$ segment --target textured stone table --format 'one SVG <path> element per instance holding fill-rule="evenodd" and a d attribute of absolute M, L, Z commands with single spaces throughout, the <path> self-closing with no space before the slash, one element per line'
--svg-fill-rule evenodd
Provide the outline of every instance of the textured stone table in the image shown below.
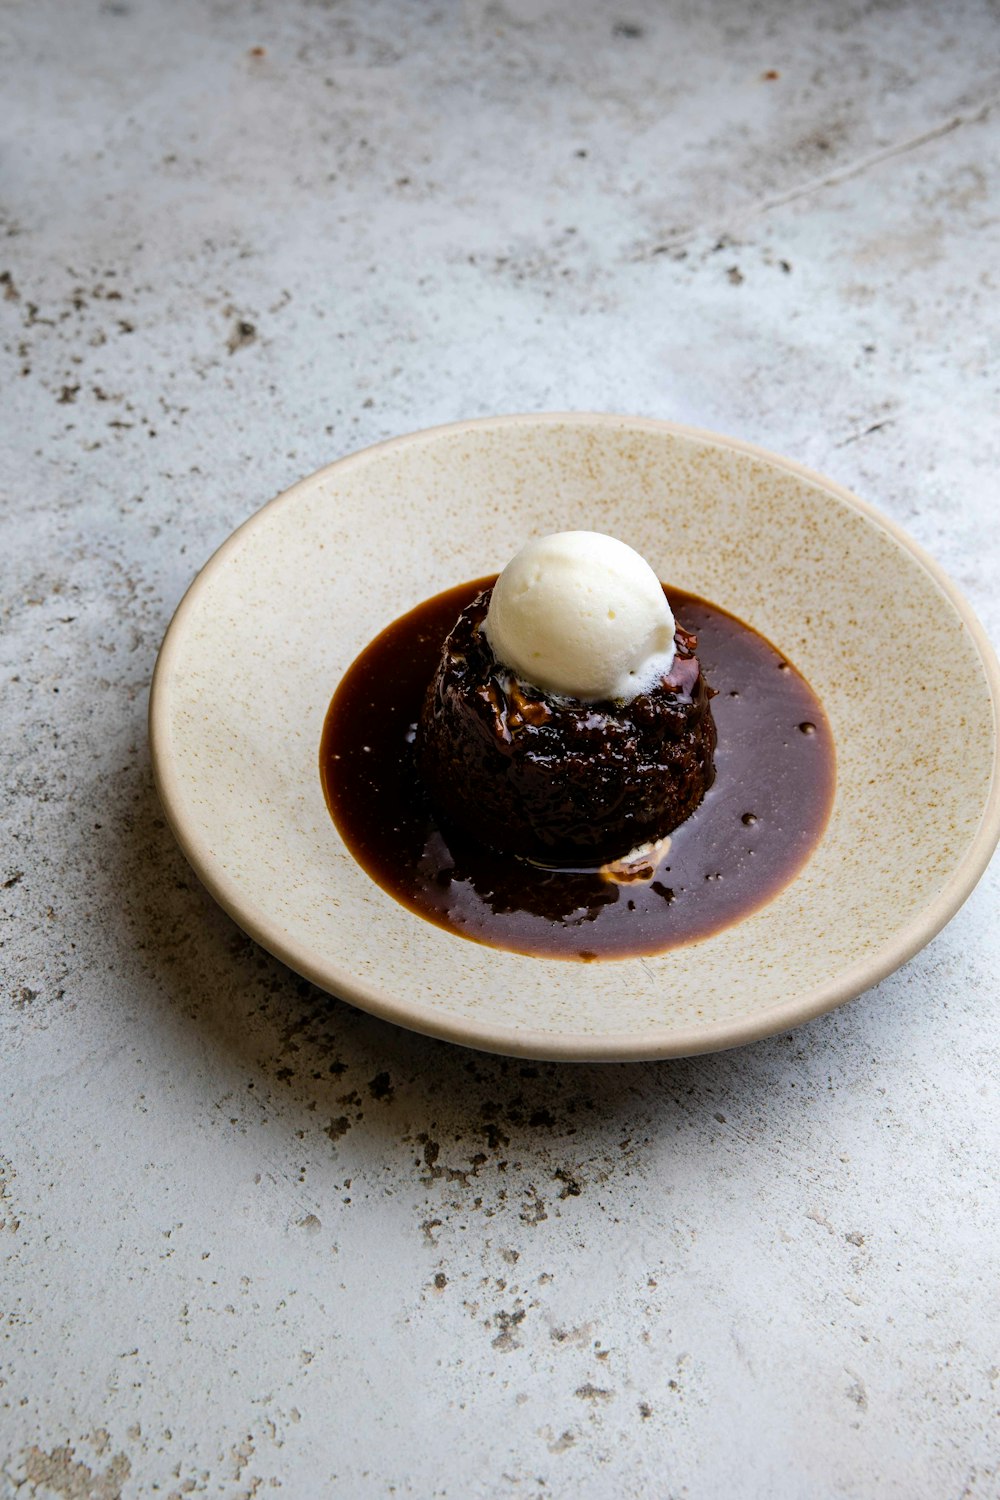
<path fill-rule="evenodd" d="M 831 473 L 901 521 L 946 566 L 1000 640 L 1000 529 L 997 522 L 998 26 L 991 5 L 591 3 L 330 3 L 40 0 L 4 6 L 2 293 L 3 1036 L 0 1057 L 0 1496 L 41 1496 L 546 1497 L 996 1497 L 1000 1490 L 997 1273 L 998 865 L 947 929 L 903 970 L 839 1013 L 743 1051 L 662 1065 L 576 1068 L 506 1062 L 419 1039 L 332 1002 L 257 949 L 205 896 L 168 835 L 151 786 L 144 722 L 149 675 L 168 618 L 196 568 L 239 521 L 300 475 L 367 442 L 447 419 L 512 410 L 588 408 L 669 416 L 756 440 Z"/>

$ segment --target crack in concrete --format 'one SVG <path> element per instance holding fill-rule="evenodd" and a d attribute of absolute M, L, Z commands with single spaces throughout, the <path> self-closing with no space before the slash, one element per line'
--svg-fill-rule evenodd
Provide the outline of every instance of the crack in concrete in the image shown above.
<path fill-rule="evenodd" d="M 869 435 L 882 430 L 894 424 L 895 418 L 887 418 L 874 423 L 834 444 L 834 448 L 838 449 L 848 446 L 861 440 Z"/>
<path fill-rule="evenodd" d="M 774 195 L 732 210 L 728 216 L 729 228 L 711 232 L 703 226 L 692 226 L 659 240 L 648 248 L 637 251 L 631 258 L 638 263 L 683 249 L 698 238 L 711 236 L 715 241 L 724 243 L 735 227 L 806 197 L 860 176 L 874 167 L 909 153 L 946 136 L 963 127 L 983 123 L 1000 104 L 1000 97 L 992 97 L 974 109 L 958 113 L 926 131 L 887 146 L 847 164 Z"/>
<path fill-rule="evenodd" d="M 763 214 L 810 194 L 852 179 L 863 174 L 873 167 L 906 154 L 943 137 L 964 126 L 983 122 L 1000 102 L 1000 98 L 994 97 L 972 112 L 960 113 L 924 132 L 880 149 L 841 168 L 835 168 L 819 177 L 765 200 L 746 211 L 747 217 Z"/>

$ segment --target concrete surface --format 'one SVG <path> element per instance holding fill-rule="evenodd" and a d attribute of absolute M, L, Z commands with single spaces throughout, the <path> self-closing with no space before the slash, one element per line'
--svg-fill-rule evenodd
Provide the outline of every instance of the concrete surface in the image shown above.
<path fill-rule="evenodd" d="M 947 929 L 905 969 L 843 1011 L 748 1050 L 688 1062 L 604 1069 L 512 1064 L 411 1037 L 329 1000 L 256 949 L 202 893 L 164 827 L 150 783 L 144 726 L 147 684 L 165 624 L 194 570 L 237 522 L 301 474 L 372 440 L 451 418 L 510 410 L 588 407 L 674 417 L 754 439 L 823 469 L 886 509 L 940 559 L 1000 640 L 1000 528 L 997 521 L 998 24 L 987 0 L 928 3 L 482 3 L 9 0 L 3 5 L 2 444 L 4 827 L 2 893 L 0 1496 L 456 1497 L 994 1497 L 998 1495 L 998 865 Z"/>

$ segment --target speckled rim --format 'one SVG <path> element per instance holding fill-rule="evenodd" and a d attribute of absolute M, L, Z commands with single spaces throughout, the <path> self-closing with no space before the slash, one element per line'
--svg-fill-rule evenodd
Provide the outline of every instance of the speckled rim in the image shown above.
<path fill-rule="evenodd" d="M 414 1031 L 459 1044 L 505 1055 L 567 1061 L 642 1061 L 699 1054 L 739 1046 L 794 1027 L 854 998 L 896 970 L 937 934 L 968 897 L 985 870 L 1000 837 L 1000 663 L 974 612 L 942 568 L 891 519 L 838 483 L 798 463 L 746 441 L 663 420 L 603 413 L 561 412 L 470 419 L 427 429 L 379 443 L 336 460 L 271 500 L 234 531 L 197 574 L 173 615 L 158 656 L 150 690 L 149 731 L 154 780 L 169 824 L 185 856 L 210 894 L 255 941 L 310 982 L 370 1013 Z M 401 999 L 355 977 L 337 964 L 317 958 L 307 945 L 289 939 L 268 911 L 248 899 L 207 848 L 196 821 L 186 814 L 176 766 L 171 756 L 169 687 L 191 612 L 215 573 L 239 546 L 245 532 L 287 504 L 323 476 L 366 463 L 373 453 L 434 441 L 445 435 L 468 431 L 570 423 L 615 429 L 663 432 L 757 458 L 821 488 L 886 532 L 929 574 L 953 606 L 979 653 L 992 703 L 993 763 L 989 790 L 976 833 L 942 890 L 882 948 L 822 984 L 769 1008 L 701 1026 L 593 1035 L 491 1025 Z"/>

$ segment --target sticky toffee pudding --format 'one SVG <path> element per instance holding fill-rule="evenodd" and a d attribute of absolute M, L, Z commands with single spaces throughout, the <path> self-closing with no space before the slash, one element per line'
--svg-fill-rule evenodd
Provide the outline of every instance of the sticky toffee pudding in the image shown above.
<path fill-rule="evenodd" d="M 330 813 L 350 852 L 371 877 L 401 903 L 445 929 L 489 945 L 551 958 L 608 959 L 653 954 L 711 935 L 763 906 L 795 876 L 821 835 L 832 805 L 835 777 L 834 744 L 823 708 L 805 680 L 769 642 L 723 609 L 672 588 L 666 591 L 674 611 L 673 660 L 661 680 L 626 702 L 578 702 L 535 688 L 499 665 L 481 628 L 495 579 L 486 577 L 439 594 L 390 625 L 358 657 L 336 690 L 326 717 L 320 752 L 321 777 Z"/>
<path fill-rule="evenodd" d="M 433 807 L 448 826 L 499 851 L 545 862 L 615 859 L 644 843 L 664 837 L 695 810 L 712 779 L 716 733 L 709 702 L 711 694 L 695 655 L 696 638 L 680 626 L 674 631 L 675 656 L 667 675 L 627 703 L 581 701 L 546 693 L 518 677 L 498 661 L 482 627 L 491 597 L 487 588 L 462 612 L 447 641 L 422 707 L 416 738 L 416 767 Z"/>

